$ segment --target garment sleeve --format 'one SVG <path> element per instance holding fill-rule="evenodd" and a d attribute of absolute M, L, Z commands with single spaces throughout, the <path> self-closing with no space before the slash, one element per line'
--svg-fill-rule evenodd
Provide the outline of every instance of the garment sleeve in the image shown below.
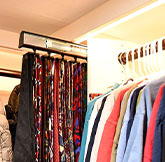
<path fill-rule="evenodd" d="M 146 116 L 145 105 L 145 99 L 144 90 L 141 95 L 141 97 L 138 106 L 137 110 L 132 127 L 130 134 L 130 135 L 124 156 L 123 162 L 131 162 L 133 161 L 140 162 L 142 161 L 143 143 L 143 135 L 144 121 Z"/>
<path fill-rule="evenodd" d="M 7 120 L 5 116 L 3 115 L 1 115 L 0 118 L 1 118 L 0 125 L 1 129 L 0 127 L 1 137 L 1 143 L 0 141 L 1 145 L 2 157 L 2 161 L 8 162 L 12 162 L 12 157 L 13 159 L 12 155 L 13 157 L 12 150 L 11 135 L 9 129 L 8 121 Z"/>

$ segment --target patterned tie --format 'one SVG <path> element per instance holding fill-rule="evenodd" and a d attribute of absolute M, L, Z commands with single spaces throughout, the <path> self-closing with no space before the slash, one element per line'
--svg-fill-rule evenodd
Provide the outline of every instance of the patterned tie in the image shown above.
<path fill-rule="evenodd" d="M 64 104 L 65 102 L 64 107 L 64 138 L 63 136 L 64 141 L 64 145 L 66 156 L 66 162 L 70 162 L 71 161 L 70 156 L 70 150 L 69 143 L 68 134 L 69 136 L 68 132 L 69 134 L 68 129 L 68 122 L 70 122 L 70 116 L 71 115 L 67 114 L 71 112 L 68 112 L 69 104 L 69 62 L 65 62 L 64 67 L 65 65 L 64 81 L 65 85 L 64 83 L 64 91 L 65 89 L 64 96 Z"/>
<path fill-rule="evenodd" d="M 34 62 L 34 79 L 35 77 L 34 82 L 34 102 L 35 118 L 35 156 L 36 162 L 40 162 L 41 160 L 41 134 L 42 124 L 41 126 L 42 118 L 41 101 L 41 73 L 42 69 L 41 64 L 41 57 L 39 56 L 35 56 L 34 59 L 35 59 Z"/>
<path fill-rule="evenodd" d="M 73 110 L 72 112 L 73 104 L 73 66 L 71 61 L 69 64 L 69 98 L 68 109 L 67 113 L 68 111 L 68 117 L 67 115 L 68 121 L 67 119 L 68 123 L 67 121 L 68 127 L 68 136 L 70 151 L 70 158 L 71 162 L 74 162 L 74 151 L 73 136 Z"/>
<path fill-rule="evenodd" d="M 58 122 L 59 118 L 58 120 L 59 112 L 58 114 L 59 102 L 59 72 L 60 66 L 59 62 L 60 63 L 58 59 L 57 58 L 54 62 L 55 69 L 54 78 L 54 93 L 55 97 L 54 104 L 54 142 L 53 140 L 54 144 L 54 162 L 58 162 L 60 161 L 59 156 L 59 140 L 58 135 L 59 137 L 58 132 Z"/>
<path fill-rule="evenodd" d="M 73 93 L 73 138 L 74 144 L 75 158 L 75 162 L 78 162 L 80 150 L 80 130 L 79 123 L 80 125 L 79 121 L 80 123 L 79 119 L 80 121 L 79 114 L 79 108 L 80 104 L 79 99 L 80 96 L 79 91 L 79 80 L 78 80 L 80 76 L 79 75 L 79 70 L 80 70 L 79 66 L 80 66 L 79 64 L 75 64 L 73 68 L 74 68 L 73 85 L 74 90 Z"/>
<path fill-rule="evenodd" d="M 61 60 L 60 67 L 60 75 L 59 90 L 59 143 L 60 157 L 60 161 L 62 162 L 66 162 L 65 149 L 64 150 L 63 134 L 63 120 L 64 114 L 63 110 L 64 102 L 64 82 L 63 84 L 64 78 L 64 62 L 65 61 Z"/>
<path fill-rule="evenodd" d="M 49 82 L 50 84 L 50 93 L 49 108 L 49 113 L 50 111 L 49 116 L 49 142 L 50 140 L 49 145 L 50 161 L 51 162 L 53 162 L 53 155 L 54 157 L 53 152 L 54 148 L 53 141 L 53 137 L 54 133 L 53 135 L 54 131 L 53 133 L 54 125 L 54 62 L 51 58 L 50 63 L 50 72 L 49 70 L 50 74 Z"/>

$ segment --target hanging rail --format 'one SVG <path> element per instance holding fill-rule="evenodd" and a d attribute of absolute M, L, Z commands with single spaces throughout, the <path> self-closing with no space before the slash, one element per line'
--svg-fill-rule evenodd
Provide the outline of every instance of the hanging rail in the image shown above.
<path fill-rule="evenodd" d="M 118 60 L 120 63 L 121 64 L 125 65 L 126 63 L 126 52 L 123 53 L 123 52 L 118 55 Z M 134 59 L 137 59 L 138 57 L 138 49 L 135 49 L 134 52 Z M 132 52 L 131 50 L 128 54 L 128 61 L 131 61 L 132 59 Z M 165 39 L 163 39 L 162 42 L 162 49 L 165 50 Z M 140 47 L 140 57 L 143 57 L 143 47 Z M 156 52 L 158 52 L 158 41 L 156 41 L 155 48 L 156 48 Z M 149 46 L 149 54 L 151 54 L 151 43 Z M 146 57 L 146 52 L 145 55 Z"/>
<path fill-rule="evenodd" d="M 34 51 L 38 50 L 47 52 L 49 54 L 54 53 L 62 56 L 63 55 L 74 57 L 87 60 L 87 46 L 78 44 L 63 40 L 50 37 L 38 34 L 28 32 L 24 31 L 23 30 L 20 34 L 19 43 L 19 48 L 21 48 L 23 47 L 32 49 Z"/>
<path fill-rule="evenodd" d="M 0 76 L 2 76 L 14 78 L 19 78 L 20 80 L 21 76 L 21 72 L 13 70 L 6 69 L 2 68 L 0 68 Z"/>

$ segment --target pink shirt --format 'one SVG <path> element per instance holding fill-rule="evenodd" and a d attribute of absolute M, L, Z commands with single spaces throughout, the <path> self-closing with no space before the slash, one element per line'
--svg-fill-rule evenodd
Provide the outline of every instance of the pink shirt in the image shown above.
<path fill-rule="evenodd" d="M 125 89 L 120 92 L 115 103 L 112 111 L 106 122 L 101 139 L 99 148 L 97 156 L 97 162 L 110 162 L 112 149 L 114 137 L 116 130 L 116 128 L 118 120 L 120 113 L 120 109 L 121 103 L 123 99 L 124 95 L 131 87 Z"/>

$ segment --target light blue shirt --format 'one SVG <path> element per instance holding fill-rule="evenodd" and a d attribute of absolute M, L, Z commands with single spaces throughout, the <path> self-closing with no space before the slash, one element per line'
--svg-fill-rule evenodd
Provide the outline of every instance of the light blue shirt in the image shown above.
<path fill-rule="evenodd" d="M 146 85 L 141 95 L 141 96 L 135 116 L 130 134 L 130 135 L 124 156 L 123 162 L 142 162 L 143 148 L 144 141 L 143 140 L 143 136 L 145 136 L 144 132 L 146 132 L 148 126 L 151 113 L 153 105 L 154 102 L 157 94 L 160 87 L 164 82 L 165 80 L 165 76 L 150 82 Z"/>
<path fill-rule="evenodd" d="M 135 88 L 131 93 L 128 100 L 127 105 L 126 111 L 124 117 L 122 124 L 121 132 L 120 134 L 119 141 L 118 145 L 116 158 L 116 162 L 122 162 L 126 146 L 126 137 L 127 127 L 130 115 L 130 108 L 131 98 L 135 90 Z"/>
<path fill-rule="evenodd" d="M 87 108 L 87 110 L 85 120 L 84 126 L 82 139 L 81 144 L 81 148 L 79 158 L 79 162 L 84 162 L 84 156 L 85 152 L 86 142 L 88 131 L 88 123 L 90 119 L 92 111 L 93 111 L 94 105 L 97 99 L 98 99 L 106 95 L 118 87 L 119 87 L 119 84 L 117 83 L 115 83 L 114 87 L 108 92 L 106 94 L 99 96 L 88 103 Z"/>

